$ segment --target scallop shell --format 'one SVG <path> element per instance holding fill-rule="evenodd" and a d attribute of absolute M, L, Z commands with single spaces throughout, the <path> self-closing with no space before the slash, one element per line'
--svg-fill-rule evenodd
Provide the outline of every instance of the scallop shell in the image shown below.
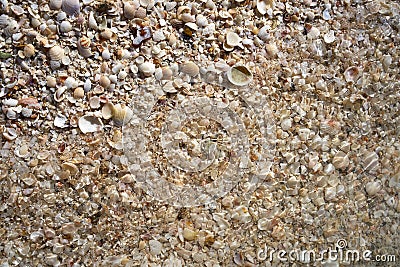
<path fill-rule="evenodd" d="M 253 75 L 247 67 L 240 65 L 238 65 L 230 68 L 227 73 L 227 77 L 230 83 L 237 86 L 244 86 L 248 84 L 252 81 L 253 77 Z"/>
<path fill-rule="evenodd" d="M 62 0 L 62 10 L 70 16 L 75 16 L 79 14 L 80 12 L 80 5 L 79 0 Z"/>
<path fill-rule="evenodd" d="M 199 67 L 195 63 L 191 61 L 188 61 L 181 64 L 180 69 L 181 72 L 190 76 L 195 76 L 199 74 Z"/>
<path fill-rule="evenodd" d="M 112 118 L 116 126 L 122 126 L 122 125 L 127 123 L 132 119 L 133 115 L 133 111 L 128 107 L 123 105 L 118 104 L 112 107 Z"/>
<path fill-rule="evenodd" d="M 92 115 L 85 115 L 80 118 L 79 119 L 78 124 L 79 128 L 83 133 L 87 133 L 101 131 L 103 128 L 103 124 L 100 118 L 96 117 Z"/>
<path fill-rule="evenodd" d="M 89 38 L 85 37 L 82 37 L 78 40 L 77 45 L 77 46 L 79 54 L 85 58 L 87 58 L 93 55 L 90 48 L 91 44 L 91 42 Z"/>
<path fill-rule="evenodd" d="M 62 4 L 63 0 L 50 0 L 48 6 L 49 4 L 49 8 L 53 10 L 57 10 L 61 9 Z"/>
<path fill-rule="evenodd" d="M 49 49 L 49 55 L 51 60 L 53 61 L 57 61 L 61 60 L 61 59 L 64 55 L 64 50 L 60 46 L 56 45 Z"/>

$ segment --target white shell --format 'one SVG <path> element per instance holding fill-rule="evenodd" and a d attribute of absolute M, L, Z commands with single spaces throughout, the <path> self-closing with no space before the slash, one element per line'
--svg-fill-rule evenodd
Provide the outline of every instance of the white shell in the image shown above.
<path fill-rule="evenodd" d="M 260 14 L 265 15 L 269 9 L 273 8 L 274 4 L 274 0 L 257 0 L 257 9 Z"/>
<path fill-rule="evenodd" d="M 365 187 L 367 194 L 371 196 L 375 195 L 380 191 L 381 187 L 381 185 L 379 181 L 375 181 L 371 182 L 368 182 Z"/>
<path fill-rule="evenodd" d="M 143 64 L 139 65 L 139 70 L 143 75 L 148 76 L 152 76 L 155 71 L 155 65 L 153 63 L 149 62 L 144 62 Z"/>
<path fill-rule="evenodd" d="M 355 66 L 351 66 L 345 70 L 344 75 L 346 82 L 354 82 L 359 78 L 361 74 L 359 68 Z"/>
<path fill-rule="evenodd" d="M 231 31 L 226 34 L 226 41 L 225 41 L 228 46 L 233 47 L 238 46 L 240 43 L 242 39 L 239 36 L 239 35 L 234 32 L 231 32 Z"/>
<path fill-rule="evenodd" d="M 4 30 L 4 34 L 7 36 L 5 37 L 10 37 L 19 30 L 19 24 L 14 20 L 10 20 L 8 25 Z"/>
<path fill-rule="evenodd" d="M 199 74 L 199 69 L 198 65 L 191 61 L 189 61 L 182 63 L 180 66 L 180 70 L 181 72 L 190 76 L 195 76 Z"/>
<path fill-rule="evenodd" d="M 103 107 L 101 113 L 102 111 L 102 115 L 104 119 L 108 119 L 112 118 L 113 114 L 113 109 L 114 107 L 112 103 L 106 103 Z"/>
<path fill-rule="evenodd" d="M 70 22 L 68 21 L 62 21 L 59 27 L 60 31 L 61 32 L 66 33 L 72 30 L 72 26 Z"/>
<path fill-rule="evenodd" d="M 229 81 L 230 82 L 234 85 L 239 86 L 244 86 L 248 84 L 252 81 L 253 77 L 253 75 L 247 67 L 240 65 L 232 67 L 231 67 L 227 73 L 227 77 Z"/>
<path fill-rule="evenodd" d="M 54 126 L 61 128 L 69 127 L 68 126 L 67 124 L 66 126 L 67 119 L 64 115 L 58 114 L 57 115 L 54 120 Z"/>
<path fill-rule="evenodd" d="M 96 117 L 92 115 L 84 115 L 79 119 L 78 124 L 79 128 L 83 133 L 87 133 L 101 131 L 103 128 L 103 124 L 100 118 Z"/>
<path fill-rule="evenodd" d="M 56 90 L 56 91 L 54 95 L 54 100 L 57 102 L 61 102 L 65 97 L 64 92 L 65 92 L 67 88 L 64 86 L 60 87 Z"/>
<path fill-rule="evenodd" d="M 98 25 L 96 19 L 94 17 L 93 12 L 90 12 L 89 15 L 88 22 L 89 28 L 96 30 L 98 29 Z"/>
<path fill-rule="evenodd" d="M 59 61 L 64 55 L 64 50 L 60 46 L 56 45 L 49 49 L 49 55 L 51 60 L 55 61 Z"/>
<path fill-rule="evenodd" d="M 61 0 L 50 0 L 49 3 L 49 8 L 53 10 L 59 10 L 61 8 L 62 4 L 63 1 Z"/>
<path fill-rule="evenodd" d="M 79 14 L 80 12 L 80 5 L 79 0 L 62 0 L 62 10 L 70 16 L 75 16 Z"/>
<path fill-rule="evenodd" d="M 329 31 L 329 32 L 324 35 L 324 41 L 328 44 L 333 43 L 335 40 L 335 32 L 332 30 Z"/>

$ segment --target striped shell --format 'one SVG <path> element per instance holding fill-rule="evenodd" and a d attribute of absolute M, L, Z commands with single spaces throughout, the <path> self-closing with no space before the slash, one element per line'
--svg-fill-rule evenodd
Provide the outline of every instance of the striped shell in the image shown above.
<path fill-rule="evenodd" d="M 19 24 L 14 20 L 10 20 L 8 26 L 4 29 L 4 33 L 6 37 L 10 37 L 19 30 Z"/>
<path fill-rule="evenodd" d="M 64 55 L 64 49 L 57 45 L 49 49 L 49 56 L 52 61 L 57 61 L 61 60 L 61 59 Z"/>
<path fill-rule="evenodd" d="M 80 55 L 86 58 L 87 58 L 93 55 L 90 48 L 91 44 L 91 42 L 89 38 L 85 37 L 82 37 L 78 40 L 77 45 L 78 51 Z"/>
<path fill-rule="evenodd" d="M 70 16 L 75 16 L 79 14 L 80 12 L 80 5 L 79 0 L 62 0 L 62 10 Z"/>

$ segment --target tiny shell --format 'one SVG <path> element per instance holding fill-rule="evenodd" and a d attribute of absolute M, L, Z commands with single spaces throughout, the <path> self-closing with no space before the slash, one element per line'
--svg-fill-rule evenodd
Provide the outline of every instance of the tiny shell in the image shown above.
<path fill-rule="evenodd" d="M 344 75 L 346 82 L 355 82 L 359 78 L 361 74 L 359 68 L 355 66 L 351 66 L 345 70 Z"/>
<path fill-rule="evenodd" d="M 350 161 L 348 155 L 341 151 L 337 152 L 339 153 L 336 153 L 332 161 L 332 164 L 336 167 L 334 168 L 340 169 L 344 169 L 349 165 Z"/>
<path fill-rule="evenodd" d="M 371 196 L 375 195 L 380 191 L 381 187 L 381 185 L 379 181 L 375 181 L 371 182 L 368 182 L 365 187 L 367 194 Z"/>
<path fill-rule="evenodd" d="M 77 46 L 79 54 L 85 58 L 87 58 L 93 55 L 90 48 L 91 44 L 91 43 L 90 39 L 84 36 L 80 38 L 77 43 Z"/>
<path fill-rule="evenodd" d="M 72 26 L 70 22 L 68 21 L 64 21 L 62 22 L 61 23 L 59 27 L 60 31 L 60 32 L 65 33 L 66 33 L 72 30 Z"/>
<path fill-rule="evenodd" d="M 70 16 L 75 16 L 79 14 L 80 12 L 80 5 L 79 0 L 62 0 L 62 10 Z"/>
<path fill-rule="evenodd" d="M 106 76 L 102 75 L 99 80 L 99 82 L 100 86 L 101 86 L 106 89 L 107 88 L 109 87 L 111 83 L 110 79 Z"/>
<path fill-rule="evenodd" d="M 103 106 L 102 111 L 102 115 L 104 119 L 108 119 L 112 118 L 113 114 L 113 109 L 114 107 L 112 103 L 107 103 Z"/>
<path fill-rule="evenodd" d="M 96 19 L 94 17 L 93 12 L 90 12 L 89 15 L 88 22 L 89 28 L 96 30 L 98 29 L 98 25 Z"/>
<path fill-rule="evenodd" d="M 324 35 L 324 41 L 328 44 L 333 43 L 335 41 L 335 37 L 334 33 L 336 33 L 332 30 L 329 31 L 329 32 Z"/>
<path fill-rule="evenodd" d="M 84 115 L 79 119 L 78 124 L 79 128 L 83 133 L 87 133 L 101 131 L 103 127 L 103 124 L 100 118 L 96 117 L 92 115 Z"/>
<path fill-rule="evenodd" d="M 268 9 L 273 8 L 274 2 L 274 0 L 257 0 L 257 8 L 258 12 L 262 15 L 264 15 L 266 14 Z"/>
<path fill-rule="evenodd" d="M 122 126 L 122 125 L 127 123 L 131 120 L 133 116 L 133 112 L 132 111 L 129 107 L 119 104 L 118 104 L 112 107 L 112 118 L 116 126 Z"/>
<path fill-rule="evenodd" d="M 237 33 L 229 31 L 226 35 L 226 41 L 225 41 L 228 46 L 233 47 L 240 45 L 241 39 Z"/>
<path fill-rule="evenodd" d="M 155 65 L 153 63 L 149 62 L 144 62 L 143 64 L 139 65 L 139 71 L 144 74 L 142 75 L 148 76 L 152 76 L 155 71 Z"/>
<path fill-rule="evenodd" d="M 133 19 L 135 17 L 135 13 L 138 7 L 132 2 L 127 2 L 125 3 L 124 4 L 124 8 L 123 10 L 125 18 L 129 19 Z"/>
<path fill-rule="evenodd" d="M 59 61 L 64 55 L 64 50 L 60 46 L 56 45 L 49 49 L 49 55 L 51 60 L 55 61 Z"/>
<path fill-rule="evenodd" d="M 181 72 L 190 76 L 195 76 L 199 74 L 199 67 L 195 63 L 191 61 L 189 61 L 182 63 L 180 66 L 180 70 Z"/>
<path fill-rule="evenodd" d="M 75 99 L 80 99 L 84 97 L 84 91 L 82 87 L 78 87 L 74 90 L 74 94 L 73 95 Z"/>
<path fill-rule="evenodd" d="M 54 120 L 54 126 L 61 128 L 65 128 L 69 126 L 66 124 L 67 120 L 67 119 L 64 115 L 58 114 L 57 114 Z"/>
<path fill-rule="evenodd" d="M 248 84 L 252 81 L 253 77 L 253 75 L 247 67 L 240 65 L 232 67 L 231 67 L 227 73 L 227 77 L 229 81 L 230 82 L 234 85 L 239 86 L 244 86 Z"/>
<path fill-rule="evenodd" d="M 270 43 L 266 45 L 266 50 L 269 56 L 271 57 L 275 57 L 277 55 L 278 51 L 278 50 L 277 46 L 273 43 Z"/>
<path fill-rule="evenodd" d="M 19 30 L 19 24 L 14 20 L 10 20 L 7 27 L 3 30 L 4 34 L 6 35 L 4 36 L 10 37 Z"/>
<path fill-rule="evenodd" d="M 35 49 L 33 45 L 31 44 L 27 44 L 24 48 L 24 49 L 23 53 L 26 58 L 28 58 L 32 57 L 35 53 Z"/>
<path fill-rule="evenodd" d="M 50 0 L 49 3 L 49 8 L 53 10 L 59 10 L 61 8 L 63 0 Z"/>

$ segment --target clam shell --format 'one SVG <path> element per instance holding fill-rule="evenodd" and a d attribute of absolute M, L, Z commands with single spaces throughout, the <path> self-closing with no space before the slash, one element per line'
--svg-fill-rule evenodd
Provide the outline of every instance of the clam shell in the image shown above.
<path fill-rule="evenodd" d="M 61 59 L 64 55 L 64 50 L 60 46 L 56 45 L 49 49 L 49 55 L 51 60 L 53 61 L 57 61 L 61 60 Z"/>
<path fill-rule="evenodd" d="M 227 77 L 230 83 L 237 86 L 244 86 L 248 84 L 252 81 L 253 77 L 253 75 L 247 67 L 240 65 L 238 65 L 230 68 L 227 73 Z"/>
<path fill-rule="evenodd" d="M 63 0 L 50 0 L 49 3 L 49 8 L 53 10 L 59 10 L 61 8 Z"/>
<path fill-rule="evenodd" d="M 79 14 L 80 12 L 80 5 L 79 0 L 62 0 L 62 10 L 70 16 L 75 16 Z"/>
<path fill-rule="evenodd" d="M 102 75 L 99 80 L 99 85 L 106 89 L 107 88 L 109 87 L 111 83 L 110 79 L 106 76 Z"/>
<path fill-rule="evenodd" d="M 91 44 L 91 42 L 89 38 L 85 37 L 82 37 L 78 40 L 77 45 L 77 46 L 79 54 L 85 58 L 87 58 L 93 55 L 90 48 Z"/>
<path fill-rule="evenodd" d="M 66 33 L 72 30 L 72 26 L 70 22 L 68 21 L 62 21 L 59 27 L 60 32 L 65 33 Z"/>
<path fill-rule="evenodd" d="M 57 114 L 57 115 L 54 120 L 54 126 L 61 128 L 65 128 L 69 126 L 66 124 L 68 120 L 65 116 L 61 114 Z"/>
<path fill-rule="evenodd" d="M 87 133 L 101 131 L 103 128 L 103 124 L 100 118 L 96 117 L 92 115 L 85 115 L 80 118 L 79 117 L 78 125 L 79 129 L 84 133 Z"/>
<path fill-rule="evenodd" d="M 112 103 L 106 103 L 103 107 L 101 113 L 102 111 L 102 115 L 104 119 L 108 119 L 112 118 L 113 114 L 113 111 L 114 107 Z"/>
<path fill-rule="evenodd" d="M 359 68 L 355 66 L 351 66 L 345 70 L 344 75 L 346 82 L 354 82 L 359 78 L 361 74 Z"/>
<path fill-rule="evenodd" d="M 153 63 L 149 62 L 144 62 L 144 63 L 139 65 L 139 71 L 145 76 L 150 76 L 154 74 L 155 70 L 155 65 Z"/>
<path fill-rule="evenodd" d="M 64 92 L 65 92 L 67 88 L 64 86 L 60 87 L 56 90 L 56 91 L 54 95 L 54 100 L 57 102 L 61 102 L 65 97 Z"/>
<path fill-rule="evenodd" d="M 132 2 L 126 2 L 124 5 L 123 13 L 125 17 L 125 18 L 129 19 L 133 19 L 135 17 L 135 13 L 138 7 L 138 6 L 134 5 L 136 4 Z"/>

